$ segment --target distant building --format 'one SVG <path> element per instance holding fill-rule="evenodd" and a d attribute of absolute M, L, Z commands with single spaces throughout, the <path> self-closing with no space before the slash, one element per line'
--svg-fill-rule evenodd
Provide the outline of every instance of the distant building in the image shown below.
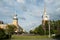
<path fill-rule="evenodd" d="M 7 25 L 8 24 L 0 24 L 0 28 L 5 29 L 6 29 Z"/>
<path fill-rule="evenodd" d="M 3 23 L 5 22 L 1 21 L 0 22 L 0 28 L 5 29 L 6 29 L 6 27 L 7 25 Z"/>
<path fill-rule="evenodd" d="M 7 25 L 15 25 L 17 28 L 15 32 L 19 33 L 17 32 L 23 32 L 23 29 L 19 26 L 18 21 L 17 15 L 15 14 L 13 18 L 13 20 L 12 24 L 4 24 L 1 20 L 0 23 L 0 28 L 5 29 L 7 28 Z"/>

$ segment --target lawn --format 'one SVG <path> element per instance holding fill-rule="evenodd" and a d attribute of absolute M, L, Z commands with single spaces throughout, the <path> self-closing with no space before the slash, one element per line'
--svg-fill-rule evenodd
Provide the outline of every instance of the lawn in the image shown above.
<path fill-rule="evenodd" d="M 25 36 L 17 35 L 13 35 L 12 38 L 12 40 L 47 40 L 52 39 L 47 37 L 49 36 Z"/>

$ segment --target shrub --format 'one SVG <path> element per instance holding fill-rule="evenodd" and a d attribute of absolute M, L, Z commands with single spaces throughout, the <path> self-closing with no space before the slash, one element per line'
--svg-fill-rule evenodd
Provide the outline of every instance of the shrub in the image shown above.
<path fill-rule="evenodd" d="M 0 40 L 3 39 L 7 39 L 11 38 L 11 35 L 5 33 L 5 30 L 0 28 Z"/>

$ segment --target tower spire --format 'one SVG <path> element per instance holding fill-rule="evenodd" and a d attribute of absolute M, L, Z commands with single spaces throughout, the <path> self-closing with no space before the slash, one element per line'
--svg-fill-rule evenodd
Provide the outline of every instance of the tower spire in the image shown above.
<path fill-rule="evenodd" d="M 44 9 L 43 18 L 44 22 L 46 20 L 48 20 L 48 16 L 46 12 L 46 3 L 44 1 Z"/>
<path fill-rule="evenodd" d="M 49 39 L 50 37 L 50 26 L 49 15 L 47 15 L 46 10 L 46 4 L 44 0 L 44 11 L 43 15 L 42 19 L 43 17 L 42 22 L 42 24 L 44 31 L 45 36 L 47 31 L 48 30 L 49 30 Z M 47 28 L 46 24 L 48 24 L 49 27 L 48 28 L 47 30 Z"/>
<path fill-rule="evenodd" d="M 46 15 L 46 3 L 44 1 L 44 15 Z"/>

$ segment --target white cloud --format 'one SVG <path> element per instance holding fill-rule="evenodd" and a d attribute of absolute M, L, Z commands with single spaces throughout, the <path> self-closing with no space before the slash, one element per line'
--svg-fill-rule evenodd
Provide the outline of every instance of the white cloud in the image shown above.
<path fill-rule="evenodd" d="M 49 4 L 53 2 L 55 0 L 45 0 L 46 3 Z"/>
<path fill-rule="evenodd" d="M 51 5 L 49 4 L 53 5 L 52 4 L 57 6 L 60 5 L 60 0 L 45 0 L 45 3 Z"/>
<path fill-rule="evenodd" d="M 25 0 L 17 0 L 17 2 L 21 3 L 25 3 Z"/>
<path fill-rule="evenodd" d="M 42 14 L 42 9 L 40 7 L 33 5 L 32 4 L 30 9 L 28 6 L 28 9 L 26 13 L 28 13 L 33 16 L 40 17 Z"/>
<path fill-rule="evenodd" d="M 56 11 L 59 12 L 60 12 L 60 8 L 57 8 Z"/>
<path fill-rule="evenodd" d="M 60 0 L 55 0 L 55 4 L 56 6 L 60 5 Z"/>

